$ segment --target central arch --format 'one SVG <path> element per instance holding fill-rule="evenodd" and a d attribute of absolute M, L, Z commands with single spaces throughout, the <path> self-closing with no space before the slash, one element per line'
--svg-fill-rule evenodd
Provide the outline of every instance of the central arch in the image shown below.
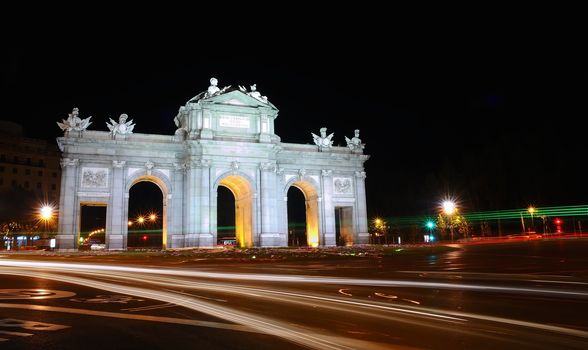
<path fill-rule="evenodd" d="M 124 246 L 127 247 L 128 233 L 128 228 L 127 224 L 129 220 L 129 191 L 134 185 L 140 182 L 149 182 L 154 184 L 161 190 L 163 203 L 162 204 L 162 212 L 161 216 L 162 226 L 162 248 L 166 250 L 168 243 L 168 211 L 167 213 L 169 197 L 171 199 L 171 185 L 167 180 L 166 175 L 158 171 L 153 171 L 149 172 L 145 171 L 137 171 L 127 181 L 125 188 L 125 201 L 124 205 L 125 213 L 124 217 L 125 217 L 124 225 L 125 229 L 125 241 Z"/>
<path fill-rule="evenodd" d="M 216 191 L 218 191 L 218 186 L 223 186 L 229 189 L 232 193 L 235 199 L 235 231 L 237 243 L 240 247 L 252 247 L 254 242 L 253 241 L 253 192 L 249 181 L 244 176 L 238 175 L 229 175 L 219 179 Z"/>
<path fill-rule="evenodd" d="M 306 222 L 306 234 L 307 246 L 316 247 L 320 245 L 319 218 L 318 192 L 315 185 L 313 185 L 310 181 L 302 180 L 297 180 L 289 183 L 285 190 L 286 196 L 290 187 L 294 187 L 298 189 L 303 193 L 305 200 Z"/>

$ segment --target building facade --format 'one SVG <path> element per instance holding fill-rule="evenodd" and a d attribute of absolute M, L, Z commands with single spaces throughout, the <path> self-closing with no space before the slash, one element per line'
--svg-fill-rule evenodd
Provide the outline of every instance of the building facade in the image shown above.
<path fill-rule="evenodd" d="M 299 188 L 305 195 L 307 242 L 309 246 L 335 246 L 337 234 L 347 245 L 368 242 L 364 162 L 370 157 L 363 154 L 363 145 L 357 136 L 348 140 L 348 147 L 332 147 L 332 136 L 321 130 L 321 135 L 314 135 L 315 145 L 285 143 L 275 134 L 274 123 L 279 110 L 252 86 L 250 92 L 242 86 L 219 88 L 214 77 L 208 90 L 197 95 L 180 108 L 174 122 L 178 128 L 174 135 L 160 135 L 132 133 L 134 125 L 125 115 L 108 125 L 110 132 L 87 130 L 88 120 L 79 118 L 77 109 L 60 126 L 66 133 L 57 140 L 62 153 L 62 173 L 57 248 L 61 250 L 75 250 L 80 228 L 80 206 L 89 204 L 106 206 L 106 244 L 108 250 L 122 250 L 127 248 L 129 189 L 138 182 L 147 181 L 157 184 L 163 194 L 163 248 L 200 247 L 213 247 L 217 241 L 217 191 L 219 186 L 227 187 L 235 197 L 235 223 L 237 240 L 242 247 L 265 247 L 288 246 L 287 191 L 292 186 Z"/>
<path fill-rule="evenodd" d="M 32 212 L 35 208 L 29 206 L 19 211 L 17 204 L 24 203 L 40 206 L 45 203 L 49 204 L 58 202 L 61 179 L 61 172 L 60 163 L 61 155 L 57 147 L 45 140 L 23 137 L 22 127 L 18 124 L 6 121 L 0 121 L 0 212 L 4 219 L 21 219 L 30 218 Z M 17 195 L 18 203 L 13 202 Z"/>

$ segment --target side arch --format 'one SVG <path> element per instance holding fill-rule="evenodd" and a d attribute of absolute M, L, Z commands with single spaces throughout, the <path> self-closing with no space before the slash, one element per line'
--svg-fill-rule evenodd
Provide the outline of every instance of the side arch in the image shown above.
<path fill-rule="evenodd" d="M 288 191 L 292 186 L 301 190 L 305 198 L 306 222 L 306 228 L 307 242 L 308 246 L 316 247 L 324 243 L 324 238 L 321 237 L 320 226 L 320 220 L 319 191 L 320 188 L 312 178 L 293 178 L 288 181 L 285 186 L 283 192 L 284 198 L 287 198 Z M 287 222 L 287 204 L 285 216 Z"/>

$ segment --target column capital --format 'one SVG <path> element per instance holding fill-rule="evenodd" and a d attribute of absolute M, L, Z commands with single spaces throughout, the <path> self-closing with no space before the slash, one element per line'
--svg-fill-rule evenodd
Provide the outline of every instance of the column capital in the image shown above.
<path fill-rule="evenodd" d="M 182 163 L 173 163 L 174 169 L 179 172 L 183 172 L 187 170 L 188 166 L 189 165 L 185 162 L 180 162 Z"/>
<path fill-rule="evenodd" d="M 356 171 L 355 173 L 355 177 L 359 178 L 360 179 L 365 179 L 367 176 L 365 171 Z"/>
<path fill-rule="evenodd" d="M 113 168 L 123 168 L 126 163 L 126 161 L 122 161 L 114 160 L 112 162 Z"/>
<path fill-rule="evenodd" d="M 63 158 L 62 158 L 60 162 L 61 167 L 64 168 L 68 166 L 77 166 L 79 163 L 79 159 Z"/>
<path fill-rule="evenodd" d="M 195 160 L 188 164 L 189 168 L 206 168 L 210 167 L 212 162 L 210 160 L 200 159 L 199 160 Z"/>
<path fill-rule="evenodd" d="M 322 171 L 321 169 L 321 174 L 323 177 L 327 177 L 332 175 L 333 171 L 334 170 L 327 170 L 323 169 Z"/>
<path fill-rule="evenodd" d="M 260 170 L 264 171 L 275 172 L 276 172 L 276 166 L 274 163 L 270 162 L 261 162 L 259 166 Z"/>

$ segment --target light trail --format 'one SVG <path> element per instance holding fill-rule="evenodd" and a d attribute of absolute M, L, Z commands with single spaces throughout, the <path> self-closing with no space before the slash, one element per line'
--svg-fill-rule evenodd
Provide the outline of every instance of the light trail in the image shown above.
<path fill-rule="evenodd" d="M 44 269 L 60 269 L 65 272 L 83 273 L 91 270 L 104 272 L 110 271 L 166 275 L 205 278 L 250 281 L 327 284 L 369 286 L 392 287 L 404 287 L 461 290 L 521 294 L 529 294 L 560 297 L 588 298 L 588 292 L 583 291 L 525 287 L 495 286 L 476 284 L 433 282 L 398 280 L 358 279 L 358 278 L 324 277 L 297 275 L 244 274 L 230 273 L 207 272 L 187 270 L 162 269 L 86 264 L 72 264 L 48 262 L 20 261 L 2 260 L 0 262 L 0 266 L 5 266 Z"/>
<path fill-rule="evenodd" d="M 85 264 L 48 263 L 0 260 L 0 274 L 49 279 L 113 292 L 162 301 L 207 314 L 248 328 L 253 332 L 268 334 L 279 337 L 300 345 L 316 349 L 343 349 L 358 348 L 375 349 L 382 348 L 380 343 L 363 341 L 347 336 L 335 336 L 324 331 L 309 332 L 310 326 L 303 328 L 276 318 L 238 310 L 238 306 L 231 306 L 231 299 L 226 300 L 187 293 L 182 290 L 197 290 L 238 296 L 268 301 L 278 305 L 288 303 L 302 307 L 327 309 L 338 313 L 359 315 L 370 318 L 379 318 L 409 324 L 513 343 L 512 332 L 527 332 L 523 329 L 553 333 L 588 340 L 588 332 L 578 329 L 481 314 L 434 309 L 422 306 L 396 305 L 377 301 L 297 292 L 239 285 L 237 281 L 276 282 L 285 282 L 287 286 L 299 286 L 292 282 L 366 286 L 407 287 L 423 289 L 463 289 L 490 292 L 499 290 L 517 294 L 540 294 L 555 297 L 585 297 L 587 292 L 581 290 L 575 291 L 546 288 L 501 287 L 462 283 L 457 284 L 394 280 L 374 280 L 346 278 L 289 275 L 243 274 L 166 269 L 161 269 Z M 484 328 L 484 322 L 497 324 L 509 331 L 498 336 L 475 332 L 476 327 Z M 130 283 L 150 285 L 149 289 L 127 285 Z M 155 306 L 136 308 L 140 311 L 159 308 Z M 194 278 L 204 278 L 221 281 L 217 282 L 195 280 Z M 85 278 L 68 275 L 73 273 L 89 276 Z M 469 323 L 467 327 L 455 327 L 455 324 Z M 346 288 L 342 288 L 343 294 L 352 296 Z M 430 273 L 427 271 L 404 271 L 412 273 Z M 524 275 L 525 279 L 518 281 L 527 282 L 531 275 Z M 486 274 L 473 274 L 466 277 L 479 277 Z M 157 286 L 167 287 L 163 290 L 152 289 Z M 218 302 L 228 302 L 227 306 L 218 305 Z M 381 297 L 393 295 L 373 293 Z M 474 327 L 472 321 L 483 323 Z"/>
<path fill-rule="evenodd" d="M 117 285 L 83 278 L 25 271 L 11 271 L 10 274 L 40 278 L 45 278 L 123 294 L 127 294 L 166 302 L 170 302 L 183 307 L 235 323 L 248 326 L 259 332 L 271 335 L 314 349 L 352 350 L 356 347 L 346 345 L 354 343 L 354 339 L 334 336 L 324 337 L 317 333 L 312 334 L 306 329 L 301 329 L 290 324 L 240 311 L 170 292 L 165 292 L 135 287 Z"/>

